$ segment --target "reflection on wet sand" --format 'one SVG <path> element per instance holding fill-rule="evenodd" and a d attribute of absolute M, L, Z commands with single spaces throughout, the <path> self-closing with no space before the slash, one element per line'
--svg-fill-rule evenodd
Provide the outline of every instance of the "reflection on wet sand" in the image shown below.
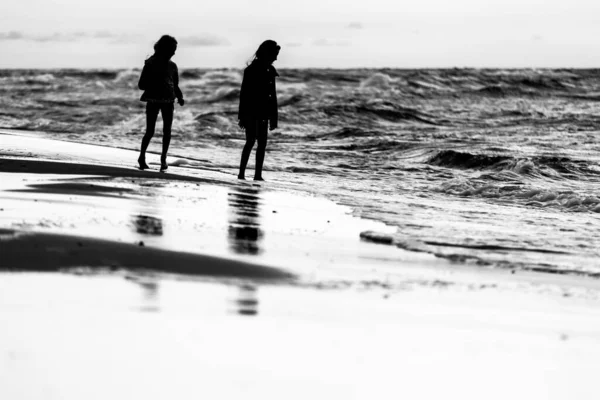
<path fill-rule="evenodd" d="M 237 314 L 242 315 L 250 316 L 254 316 L 258 314 L 258 307 L 259 303 L 257 295 L 257 287 L 249 284 L 239 285 L 239 297 L 235 301 L 235 310 Z"/>
<path fill-rule="evenodd" d="M 231 250 L 239 254 L 259 255 L 262 251 L 261 242 L 264 234 L 260 227 L 260 202 L 259 189 L 254 187 L 235 187 L 228 193 L 229 219 L 228 237 Z"/>
<path fill-rule="evenodd" d="M 159 289 L 158 282 L 152 279 L 148 279 L 141 276 L 132 275 L 130 276 L 126 276 L 126 279 L 139 286 L 141 290 L 142 299 L 141 300 L 141 304 L 138 309 L 145 312 L 157 312 L 160 310 Z"/>
<path fill-rule="evenodd" d="M 148 235 L 161 236 L 163 235 L 163 223 L 162 219 L 147 215 L 139 214 L 134 216 L 133 220 L 133 224 L 135 228 L 137 233 Z"/>
<path fill-rule="evenodd" d="M 145 197 L 140 201 L 138 211 L 131 214 L 133 228 L 135 232 L 143 235 L 154 236 L 163 236 L 164 226 L 163 219 L 154 215 L 160 215 L 160 208 L 157 204 L 156 197 L 162 194 L 164 184 L 148 183 L 142 184 Z"/>

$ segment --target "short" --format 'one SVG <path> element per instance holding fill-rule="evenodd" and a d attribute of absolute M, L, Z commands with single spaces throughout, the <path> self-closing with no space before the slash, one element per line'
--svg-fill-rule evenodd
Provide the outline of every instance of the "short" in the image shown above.
<path fill-rule="evenodd" d="M 246 141 L 252 141 L 256 140 L 261 141 L 267 139 L 268 131 L 268 120 L 264 119 L 258 119 L 260 120 L 255 120 L 250 123 L 245 127 L 246 137 Z"/>
<path fill-rule="evenodd" d="M 163 120 L 168 119 L 172 120 L 174 112 L 174 102 L 147 102 L 146 107 L 146 114 L 155 118 L 158 116 L 160 110 Z"/>

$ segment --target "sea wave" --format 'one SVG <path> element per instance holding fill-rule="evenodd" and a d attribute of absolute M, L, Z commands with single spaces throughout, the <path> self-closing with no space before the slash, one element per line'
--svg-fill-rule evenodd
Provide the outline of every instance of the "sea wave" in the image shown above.
<path fill-rule="evenodd" d="M 280 118 L 279 130 L 270 131 L 264 175 L 277 177 L 271 185 L 318 194 L 350 206 L 358 216 L 376 219 L 399 229 L 393 243 L 417 251 L 421 249 L 457 261 L 506 266 L 513 268 L 542 268 L 544 263 L 556 270 L 583 270 L 600 272 L 597 262 L 600 234 L 597 230 L 600 186 L 600 143 L 597 138 L 600 110 L 600 71 L 596 70 L 386 69 L 279 69 L 278 86 Z M 123 70 L 0 70 L 0 127 L 41 131 L 55 138 L 137 149 L 145 128 L 144 104 L 136 87 L 140 68 Z M 181 69 L 180 82 L 187 105 L 176 108 L 170 154 L 174 159 L 185 160 L 179 168 L 213 168 L 235 177 L 244 136 L 237 124 L 237 105 L 244 66 L 237 69 Z M 160 153 L 160 121 L 149 153 Z M 562 254 L 526 251 L 518 249 L 554 249 Z"/>
<path fill-rule="evenodd" d="M 488 154 L 477 154 L 452 150 L 444 150 L 438 152 L 428 160 L 428 164 L 450 168 L 469 169 L 485 169 L 497 171 L 510 171 L 521 175 L 538 176 L 550 179 L 571 179 L 575 180 L 590 179 L 596 180 L 600 178 L 600 173 L 594 165 L 584 160 L 576 160 L 562 156 L 541 156 L 526 158 L 521 158 L 510 155 Z M 495 176 L 487 175 L 491 179 L 496 179 Z"/>
<path fill-rule="evenodd" d="M 551 207 L 559 210 L 573 212 L 600 212 L 600 198 L 593 193 L 576 192 L 568 188 L 555 187 L 549 188 L 535 187 L 523 184 L 501 184 L 484 182 L 478 179 L 469 180 L 459 179 L 442 183 L 439 187 L 433 189 L 439 192 L 462 197 L 476 197 L 488 199 L 495 199 L 505 204 L 507 203 L 529 207 Z"/>

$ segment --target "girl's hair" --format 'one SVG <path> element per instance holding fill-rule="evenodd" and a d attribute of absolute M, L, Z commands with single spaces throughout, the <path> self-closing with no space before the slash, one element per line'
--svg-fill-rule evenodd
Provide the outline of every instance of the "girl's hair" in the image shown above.
<path fill-rule="evenodd" d="M 169 35 L 163 35 L 154 45 L 154 49 L 155 53 L 160 54 L 165 54 L 170 52 L 176 50 L 177 46 L 177 40 L 173 37 Z"/>
<path fill-rule="evenodd" d="M 250 62 L 253 62 L 258 59 L 263 59 L 269 55 L 269 54 L 278 53 L 281 47 L 273 40 L 264 40 L 258 48 Z"/>

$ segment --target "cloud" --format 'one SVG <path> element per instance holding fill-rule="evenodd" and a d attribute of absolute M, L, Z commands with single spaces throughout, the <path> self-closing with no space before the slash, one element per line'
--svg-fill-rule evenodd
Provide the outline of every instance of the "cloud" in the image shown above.
<path fill-rule="evenodd" d="M 186 37 L 177 38 L 179 44 L 187 46 L 227 46 L 231 44 L 227 39 L 213 35 L 209 34 L 201 34 L 203 35 L 184 36 Z"/>
<path fill-rule="evenodd" d="M 138 34 L 112 32 L 108 30 L 93 31 L 57 32 L 38 34 L 34 34 L 18 31 L 0 32 L 0 41 L 17 40 L 21 40 L 42 43 L 59 43 L 83 41 L 96 40 L 108 41 L 108 43 L 113 44 L 142 43 L 146 38 Z M 177 38 L 180 44 L 188 46 L 226 46 L 230 44 L 227 39 L 215 35 L 207 34 L 196 35 Z"/>
<path fill-rule="evenodd" d="M 313 47 L 314 46 L 325 47 L 336 47 L 349 46 L 351 42 L 344 40 L 332 40 L 324 38 L 320 38 L 322 39 L 317 39 L 312 42 Z"/>
<path fill-rule="evenodd" d="M 108 37 L 104 36 L 94 36 L 94 38 L 98 39 L 111 38 L 109 43 L 114 44 L 120 44 L 139 43 L 143 41 L 143 36 L 136 34 L 114 34 Z"/>
<path fill-rule="evenodd" d="M 7 32 L 0 32 L 0 40 L 18 40 L 23 38 L 24 37 L 23 33 L 16 31 L 11 31 Z"/>
<path fill-rule="evenodd" d="M 30 34 L 18 31 L 0 32 L 0 40 L 24 40 L 43 43 L 56 42 L 72 42 L 89 39 L 108 40 L 112 43 L 128 43 L 138 41 L 142 37 L 139 35 L 118 33 L 114 33 L 104 30 L 103 31 L 87 32 L 81 31 L 66 33 L 61 33 L 57 32 L 44 34 Z"/>
<path fill-rule="evenodd" d="M 68 34 L 55 32 L 55 33 L 43 35 L 25 35 L 23 39 L 39 42 L 71 42 L 76 41 L 81 38 L 71 33 Z"/>
<path fill-rule="evenodd" d="M 116 35 L 113 33 L 107 30 L 100 30 L 102 31 L 97 31 L 89 35 L 90 36 L 94 38 L 98 38 L 102 39 L 109 38 L 115 38 L 115 36 L 123 36 L 121 35 Z"/>
<path fill-rule="evenodd" d="M 357 21 L 352 21 L 354 22 L 350 22 L 346 27 L 346 28 L 351 29 L 363 29 L 364 27 L 362 23 Z"/>

